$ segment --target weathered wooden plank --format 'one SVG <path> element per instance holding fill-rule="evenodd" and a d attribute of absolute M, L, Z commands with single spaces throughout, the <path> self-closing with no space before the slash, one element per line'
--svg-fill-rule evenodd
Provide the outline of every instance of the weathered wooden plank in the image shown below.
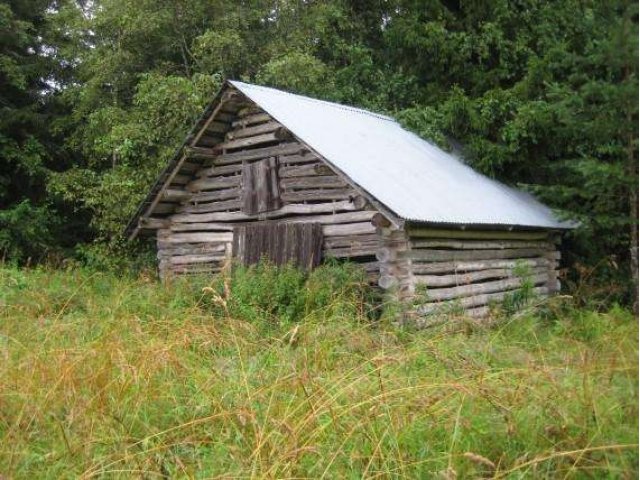
<path fill-rule="evenodd" d="M 429 289 L 426 294 L 428 301 L 440 301 L 463 297 L 510 290 L 521 286 L 523 280 L 520 278 L 508 278 L 506 279 L 446 288 Z M 528 280 L 531 281 L 534 285 L 538 285 L 547 281 L 547 275 L 543 274 L 531 276 Z"/>
<path fill-rule="evenodd" d="M 265 257 L 277 265 L 283 265 L 291 262 L 303 268 L 312 268 L 318 264 L 321 258 L 322 234 L 321 227 L 317 224 L 312 223 L 296 224 L 268 223 L 260 223 L 238 226 L 234 233 L 233 252 L 241 262 L 247 265 L 255 264 Z"/>
<path fill-rule="evenodd" d="M 185 155 L 190 159 L 201 161 L 204 160 L 208 160 L 217 158 L 220 155 L 221 149 L 216 147 L 216 148 L 203 147 L 193 146 L 189 146 L 184 148 Z"/>
<path fill-rule="evenodd" d="M 542 258 L 536 259 L 527 258 L 529 259 L 516 259 L 510 260 L 494 259 L 479 261 L 430 262 L 424 263 L 413 261 L 412 267 L 415 274 L 431 274 L 457 272 L 465 272 L 496 268 L 514 268 L 518 266 L 532 268 L 547 265 L 547 260 Z"/>
<path fill-rule="evenodd" d="M 190 199 L 191 203 L 196 204 L 203 202 L 207 202 L 235 198 L 240 199 L 241 189 L 239 188 L 228 188 L 214 191 L 204 192 L 199 192 L 193 193 Z"/>
<path fill-rule="evenodd" d="M 544 255 L 544 251 L 539 249 L 517 248 L 512 249 L 496 250 L 467 250 L 463 251 L 457 250 L 412 250 L 405 252 L 398 252 L 399 258 L 403 258 L 427 261 L 450 261 L 473 260 L 496 259 L 519 258 L 538 257 Z"/>
<path fill-rule="evenodd" d="M 266 158 L 273 156 L 296 154 L 307 151 L 306 147 L 297 142 L 288 142 L 273 146 L 252 149 L 250 150 L 226 153 L 216 157 L 214 163 L 216 165 L 227 165 L 229 164 Z"/>
<path fill-rule="evenodd" d="M 325 237 L 325 248 L 342 248 L 350 246 L 355 244 L 356 245 L 372 244 L 377 243 L 380 241 L 376 234 L 371 234 L 367 235 L 357 235 L 355 236 L 351 235 L 343 236 Z"/>
<path fill-rule="evenodd" d="M 266 122 L 271 120 L 272 118 L 271 116 L 265 113 L 259 113 L 250 115 L 240 119 L 232 122 L 232 125 L 234 128 L 239 127 L 245 127 L 256 124 Z"/>
<path fill-rule="evenodd" d="M 207 254 L 225 252 L 227 251 L 228 242 L 221 243 L 188 244 L 170 244 L 166 247 L 158 250 L 157 257 L 160 259 L 173 256 Z"/>
<path fill-rule="evenodd" d="M 511 295 L 518 290 L 510 289 L 512 290 L 501 291 L 493 293 L 488 293 L 465 297 L 450 301 L 425 304 L 418 306 L 416 310 L 419 315 L 430 315 L 436 313 L 441 313 L 450 312 L 462 308 L 468 311 L 473 308 L 504 300 L 507 295 Z M 544 296 L 548 294 L 547 288 L 543 286 L 532 288 L 532 294 Z"/>
<path fill-rule="evenodd" d="M 266 212 L 256 215 L 249 215 L 243 212 L 224 212 L 201 214 L 177 214 L 173 216 L 172 221 L 178 223 L 195 223 L 256 220 L 283 217 L 290 215 L 309 215 L 319 213 L 346 211 L 355 211 L 356 207 L 353 202 L 349 201 L 317 204 L 292 204 L 286 205 L 276 211 Z M 376 230 L 368 223 L 368 229 L 366 233 L 371 233 Z"/>
<path fill-rule="evenodd" d="M 282 201 L 289 203 L 295 203 L 309 201 L 321 201 L 342 200 L 346 200 L 356 195 L 355 189 L 329 189 L 327 190 L 309 190 L 285 191 L 280 194 Z"/>
<path fill-rule="evenodd" d="M 341 213 L 334 213 L 330 215 L 319 215 L 299 217 L 291 217 L 281 220 L 281 222 L 288 223 L 295 223 L 314 222 L 324 224 L 334 224 L 347 223 L 364 222 L 371 219 L 375 212 L 369 211 L 351 211 L 353 212 Z"/>
<path fill-rule="evenodd" d="M 237 198 L 228 200 L 211 202 L 179 206 L 176 210 L 177 213 L 203 213 L 235 210 L 239 210 L 243 203 Z"/>
<path fill-rule="evenodd" d="M 183 231 L 233 231 L 234 224 L 226 223 L 221 223 L 207 222 L 205 223 L 169 223 L 170 230 L 178 232 Z"/>
<path fill-rule="evenodd" d="M 473 230 L 460 230 L 438 229 L 419 228 L 414 226 L 408 226 L 407 231 L 409 237 L 438 238 L 457 239 L 463 239 L 490 240 L 494 239 L 517 240 L 546 240 L 549 235 L 549 231 L 495 231 Z"/>
<path fill-rule="evenodd" d="M 285 166 L 289 166 L 298 165 L 321 161 L 321 158 L 309 151 L 306 151 L 300 154 L 297 154 L 299 152 L 295 152 L 296 154 L 292 154 L 280 157 L 280 163 Z"/>
<path fill-rule="evenodd" d="M 336 258 L 354 257 L 363 256 L 374 256 L 377 249 L 377 244 L 355 244 L 347 247 L 337 248 L 324 248 L 324 255 Z"/>
<path fill-rule="evenodd" d="M 333 175 L 333 171 L 326 165 L 318 162 L 299 166 L 280 166 L 279 173 L 280 178 L 299 177 L 304 177 L 317 175 L 321 176 L 328 175 Z"/>
<path fill-rule="evenodd" d="M 249 137 L 261 134 L 267 133 L 271 133 L 283 127 L 280 123 L 276 121 L 269 121 L 267 122 L 253 127 L 237 128 L 228 132 L 226 136 L 226 140 L 231 140 L 241 138 Z"/>
<path fill-rule="evenodd" d="M 223 165 L 204 168 L 198 171 L 195 175 L 200 178 L 207 177 L 214 177 L 235 174 L 239 174 L 242 170 L 242 164 L 231 164 L 229 165 Z"/>
<path fill-rule="evenodd" d="M 167 244 L 190 243 L 222 242 L 231 242 L 233 238 L 233 234 L 220 232 L 213 233 L 209 232 L 203 233 L 200 232 L 196 233 L 171 233 L 158 239 Z"/>
<path fill-rule="evenodd" d="M 547 241 L 506 240 L 485 241 L 479 240 L 459 240 L 441 239 L 433 240 L 411 239 L 411 245 L 413 249 L 419 249 L 423 248 L 430 249 L 436 248 L 457 249 L 469 250 L 492 249 L 527 248 L 534 248 L 545 249 L 549 248 L 551 244 Z"/>
<path fill-rule="evenodd" d="M 369 234 L 375 232 L 375 228 L 368 222 L 361 222 L 357 223 L 344 224 L 330 225 L 323 225 L 323 234 L 326 236 L 335 236 L 352 235 Z"/>
<path fill-rule="evenodd" d="M 461 272 L 442 275 L 414 275 L 414 281 L 416 285 L 424 285 L 430 287 L 439 287 L 460 285 L 464 285 L 490 279 L 495 279 L 513 277 L 519 277 L 514 274 L 514 269 L 504 268 L 490 269 L 469 272 Z M 533 276 L 546 272 L 546 267 L 532 269 L 529 274 Z"/>
<path fill-rule="evenodd" d="M 182 201 L 188 199 L 191 195 L 191 193 L 187 191 L 179 189 L 175 189 L 167 188 L 162 194 L 162 201 L 177 202 Z"/>
<path fill-rule="evenodd" d="M 202 178 L 198 180 L 195 180 L 186 185 L 186 189 L 193 192 L 224 189 L 227 188 L 240 186 L 241 180 L 241 175 L 235 175 L 237 176 L 206 178 Z"/>
<path fill-rule="evenodd" d="M 221 262 L 227 259 L 224 254 L 220 255 L 200 255 L 194 254 L 192 255 L 187 255 L 173 256 L 168 259 L 169 263 L 173 265 L 185 265 L 202 263 Z"/>
<path fill-rule="evenodd" d="M 274 143 L 292 139 L 291 133 L 285 127 L 280 127 L 272 132 L 230 140 L 226 141 L 219 146 L 225 150 L 239 149 L 267 143 Z"/>
<path fill-rule="evenodd" d="M 286 190 L 291 190 L 313 188 L 347 188 L 349 185 L 339 177 L 335 175 L 331 175 L 329 176 L 316 176 L 304 177 L 284 178 L 280 180 L 281 187 Z"/>

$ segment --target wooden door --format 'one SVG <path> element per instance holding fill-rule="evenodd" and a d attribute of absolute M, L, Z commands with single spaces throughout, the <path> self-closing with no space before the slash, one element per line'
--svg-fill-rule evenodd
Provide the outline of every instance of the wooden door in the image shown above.
<path fill-rule="evenodd" d="M 277 157 L 270 157 L 256 162 L 244 164 L 242 174 L 242 208 L 245 213 L 250 214 L 255 214 L 262 213 L 279 209 L 281 206 L 277 168 Z"/>
<path fill-rule="evenodd" d="M 234 228 L 233 254 L 243 265 L 250 265 L 255 264 L 263 258 L 277 265 L 283 265 L 290 263 L 304 269 L 311 269 L 318 265 L 321 259 L 322 249 L 322 226 L 317 223 L 269 223 L 265 222 L 240 226 Z"/>

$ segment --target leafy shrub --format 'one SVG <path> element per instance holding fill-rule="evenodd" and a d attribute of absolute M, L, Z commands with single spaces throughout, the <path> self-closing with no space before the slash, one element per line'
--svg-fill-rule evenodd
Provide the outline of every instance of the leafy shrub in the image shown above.
<path fill-rule="evenodd" d="M 264 261 L 249 267 L 237 265 L 230 271 L 216 278 L 212 284 L 204 288 L 205 296 L 202 300 L 216 313 L 251 321 L 266 321 L 277 324 L 298 321 L 310 316 L 333 317 L 362 317 L 368 313 L 373 302 L 373 293 L 366 283 L 363 271 L 355 265 L 349 264 L 328 263 L 310 272 L 305 272 L 291 265 L 279 266 Z"/>

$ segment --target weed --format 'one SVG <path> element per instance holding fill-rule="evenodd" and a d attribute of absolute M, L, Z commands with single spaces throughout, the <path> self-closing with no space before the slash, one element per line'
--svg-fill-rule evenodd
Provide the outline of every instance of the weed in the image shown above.
<path fill-rule="evenodd" d="M 266 266 L 216 279 L 178 280 L 162 285 L 153 280 L 81 270 L 73 271 L 0 269 L 0 474 L 9 478 L 93 478 L 97 477 L 392 478 L 636 478 L 638 473 L 638 321 L 619 307 L 602 314 L 565 307 L 542 320 L 534 314 L 506 320 L 493 329 L 477 329 L 466 335 L 446 330 L 408 331 L 383 322 L 372 328 L 367 320 L 366 296 L 347 268 L 330 266 L 307 275 Z"/>

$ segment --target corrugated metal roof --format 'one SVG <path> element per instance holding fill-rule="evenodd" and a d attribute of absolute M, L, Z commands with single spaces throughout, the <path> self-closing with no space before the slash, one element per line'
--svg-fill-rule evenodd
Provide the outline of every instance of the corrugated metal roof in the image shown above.
<path fill-rule="evenodd" d="M 354 182 L 403 220 L 429 223 L 536 227 L 565 229 L 573 225 L 558 220 L 551 210 L 529 194 L 512 188 L 478 173 L 459 159 L 404 129 L 391 118 L 364 110 L 292 94 L 274 89 L 233 81 L 229 82 L 286 127 L 301 140 L 349 177 Z"/>

